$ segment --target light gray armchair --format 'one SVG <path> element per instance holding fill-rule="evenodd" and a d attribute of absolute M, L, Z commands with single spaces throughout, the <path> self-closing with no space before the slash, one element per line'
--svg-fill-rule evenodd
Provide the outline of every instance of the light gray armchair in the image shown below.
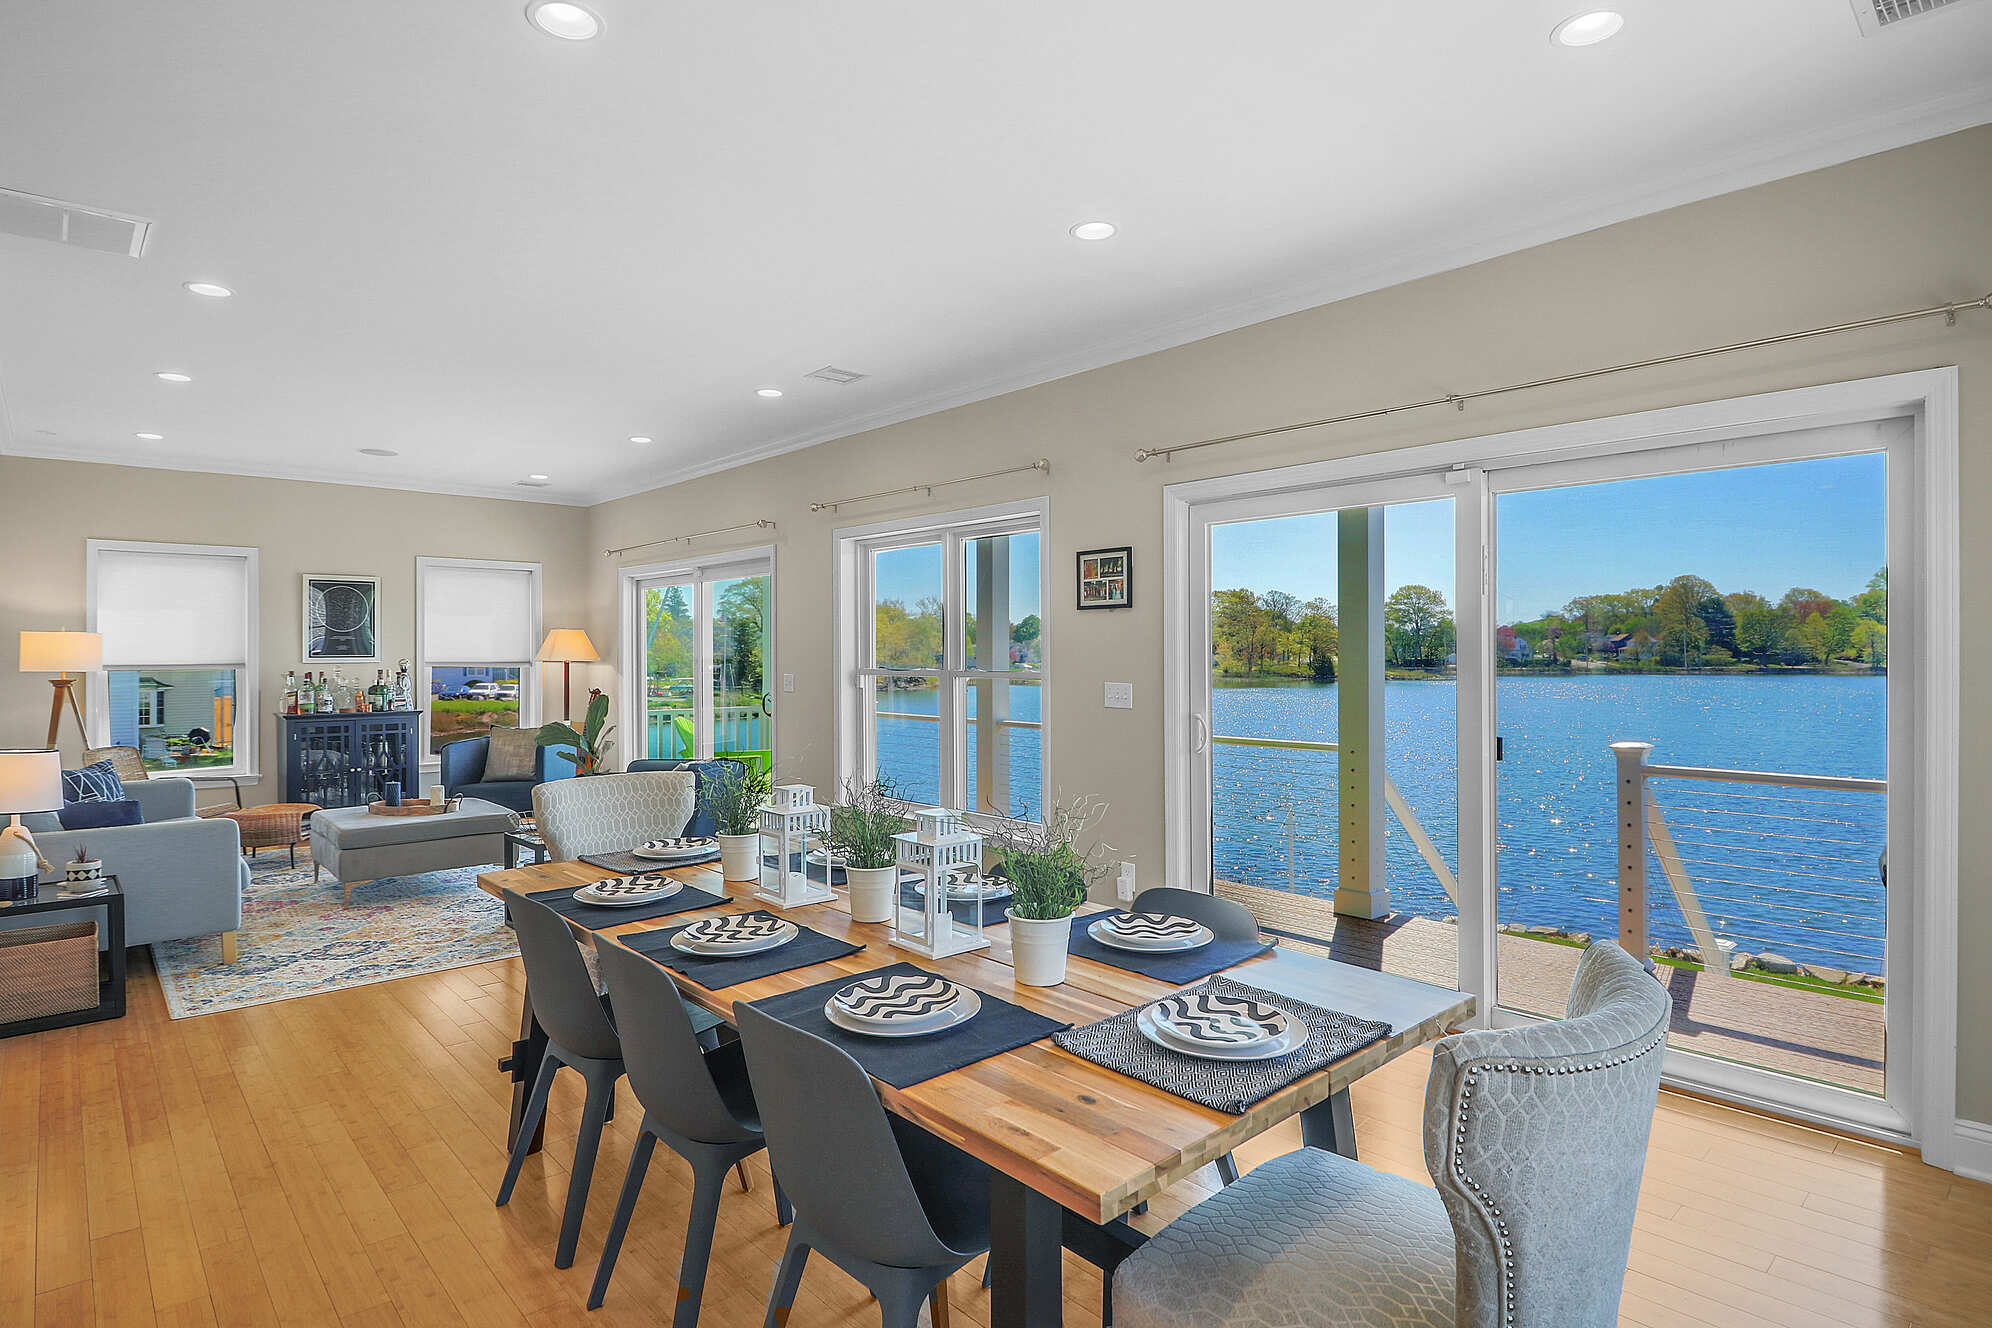
<path fill-rule="evenodd" d="M 1186 1213 L 1120 1265 L 1114 1284 L 1116 1328 L 1606 1328 L 1615 1325 L 1671 1011 L 1666 991 L 1616 944 L 1599 943 L 1583 956 L 1563 1021 L 1456 1035 L 1437 1044 L 1428 1085 L 1424 1130 L 1426 1162 L 1438 1191 L 1322 1150 L 1304 1148 L 1268 1162 Z"/>
<path fill-rule="evenodd" d="M 533 788 L 532 799 L 536 825 L 554 860 L 571 860 L 582 855 L 625 852 L 648 839 L 682 836 L 696 809 L 696 776 L 689 770 L 597 775 L 542 783 Z"/>
<path fill-rule="evenodd" d="M 241 920 L 241 896 L 249 883 L 250 869 L 241 856 L 239 826 L 227 818 L 203 819 L 194 816 L 195 788 L 191 781 L 178 778 L 154 778 L 125 784 L 126 795 L 139 803 L 145 824 L 64 831 L 53 814 L 24 818 L 43 857 L 58 869 L 83 844 L 103 862 L 105 872 L 117 875 L 125 900 L 125 933 L 128 946 L 221 934 L 225 960 L 233 963 Z"/>

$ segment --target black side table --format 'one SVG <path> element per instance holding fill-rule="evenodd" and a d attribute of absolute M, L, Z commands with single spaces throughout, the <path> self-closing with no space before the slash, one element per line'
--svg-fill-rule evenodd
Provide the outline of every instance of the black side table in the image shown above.
<path fill-rule="evenodd" d="M 0 903 L 0 917 L 10 918 L 35 914 L 81 913 L 102 909 L 105 947 L 99 954 L 99 1001 L 96 1007 L 0 1024 L 0 1037 L 8 1037 L 122 1017 L 126 1011 L 125 901 L 115 874 L 102 877 L 103 890 L 86 896 L 64 897 L 65 881 L 41 882 L 36 900 Z"/>

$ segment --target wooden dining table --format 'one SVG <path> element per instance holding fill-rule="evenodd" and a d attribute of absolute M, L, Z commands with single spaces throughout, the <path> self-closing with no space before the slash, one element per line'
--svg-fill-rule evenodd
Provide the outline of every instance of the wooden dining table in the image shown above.
<path fill-rule="evenodd" d="M 1274 1126 L 1298 1115 L 1304 1144 L 1356 1156 L 1348 1088 L 1363 1075 L 1467 1022 L 1476 1009 L 1471 995 L 1323 957 L 1279 948 L 1226 970 L 1226 975 L 1279 994 L 1390 1025 L 1390 1034 L 1280 1089 L 1239 1116 L 1213 1110 L 1067 1052 L 1047 1038 L 902 1089 L 874 1080 L 886 1107 L 985 1162 L 991 1169 L 991 1328 L 1035 1328 L 1062 1323 L 1061 1249 L 1070 1249 L 1110 1273 L 1144 1239 L 1124 1218 L 1137 1205 Z M 723 905 L 594 929 L 569 921 L 582 940 L 673 927 L 720 913 L 762 909 L 867 948 L 847 956 L 713 991 L 666 967 L 688 1002 L 731 1021 L 734 1006 L 904 961 L 1060 1021 L 1084 1025 L 1157 1000 L 1179 987 L 1074 954 L 1063 984 L 1045 989 L 1016 983 L 1004 924 L 988 927 L 989 949 L 933 961 L 890 944 L 888 926 L 853 922 L 841 893 L 835 902 L 784 910 L 754 897 L 750 884 L 727 884 L 716 865 L 672 869 L 671 876 L 727 899 Z M 481 874 L 478 885 L 495 895 L 581 886 L 608 874 L 583 862 L 558 861 Z M 545 1045 L 527 994 L 512 1054 L 499 1065 L 514 1081 L 510 1139 L 515 1139 Z"/>

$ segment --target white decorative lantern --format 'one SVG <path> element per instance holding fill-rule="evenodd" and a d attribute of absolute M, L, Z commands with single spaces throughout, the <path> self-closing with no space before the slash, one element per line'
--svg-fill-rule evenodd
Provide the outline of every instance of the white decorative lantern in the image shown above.
<path fill-rule="evenodd" d="M 917 909 L 901 900 L 892 924 L 891 943 L 932 959 L 987 948 L 983 923 L 984 904 L 979 892 L 968 898 L 950 899 L 949 887 L 967 881 L 980 885 L 983 837 L 965 829 L 930 831 L 924 811 L 913 813 L 921 828 L 894 836 L 896 861 L 902 878 L 910 874 L 918 878 L 919 905 Z M 962 824 L 958 814 L 937 812 L 958 827 Z"/>
<path fill-rule="evenodd" d="M 943 836 L 965 832 L 968 828 L 961 813 L 939 807 L 916 808 L 909 813 L 915 827 L 913 833 L 920 842 L 929 844 L 938 843 Z"/>
<path fill-rule="evenodd" d="M 789 907 L 828 902 L 836 897 L 830 883 L 832 860 L 827 840 L 830 824 L 830 809 L 815 804 L 811 785 L 784 785 L 771 790 L 771 801 L 759 810 L 759 871 L 754 897 L 779 906 Z"/>

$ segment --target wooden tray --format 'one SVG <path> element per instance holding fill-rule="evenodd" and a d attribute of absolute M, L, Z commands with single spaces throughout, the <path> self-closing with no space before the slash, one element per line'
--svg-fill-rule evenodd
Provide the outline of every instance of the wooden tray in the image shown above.
<path fill-rule="evenodd" d="M 425 801 L 405 802 L 398 806 L 390 806 L 383 802 L 376 801 L 368 804 L 368 810 L 372 815 L 389 816 L 420 816 L 442 814 L 448 810 L 447 805 L 435 805 Z"/>

